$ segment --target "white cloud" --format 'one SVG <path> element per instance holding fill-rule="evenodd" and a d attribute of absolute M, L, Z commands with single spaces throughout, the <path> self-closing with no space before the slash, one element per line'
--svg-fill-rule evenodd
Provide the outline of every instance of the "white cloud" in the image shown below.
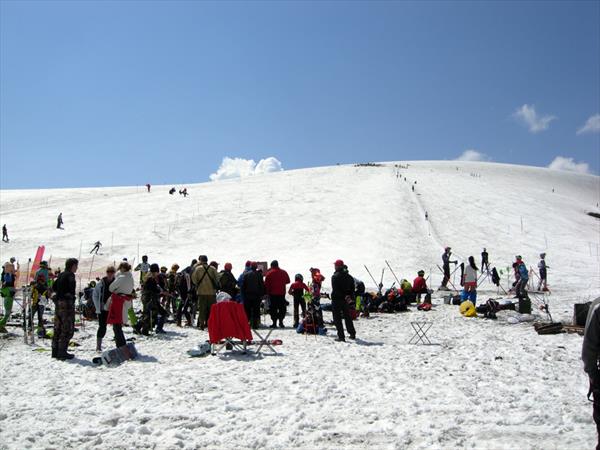
<path fill-rule="evenodd" d="M 253 159 L 234 158 L 224 157 L 217 171 L 209 176 L 210 180 L 213 181 L 236 178 L 241 178 L 259 174 L 281 171 L 283 168 L 280 161 L 273 157 L 269 157 L 265 159 L 261 159 L 257 164 Z"/>
<path fill-rule="evenodd" d="M 559 170 L 575 172 L 583 174 L 589 174 L 590 172 L 588 163 L 582 162 L 577 163 L 572 159 L 574 158 L 558 156 L 549 164 L 548 168 L 556 170 Z"/>
<path fill-rule="evenodd" d="M 491 159 L 487 155 L 476 150 L 470 149 L 463 151 L 463 153 L 455 160 L 459 161 L 488 161 Z"/>
<path fill-rule="evenodd" d="M 578 135 L 586 133 L 596 133 L 600 132 L 600 114 L 596 114 L 591 116 L 582 127 L 578 129 L 576 134 Z"/>
<path fill-rule="evenodd" d="M 556 119 L 555 116 L 548 115 L 544 116 L 540 116 L 536 113 L 534 105 L 529 105 L 525 104 L 514 112 L 513 116 L 526 125 L 531 133 L 537 133 L 544 130 L 548 129 L 551 121 Z"/>

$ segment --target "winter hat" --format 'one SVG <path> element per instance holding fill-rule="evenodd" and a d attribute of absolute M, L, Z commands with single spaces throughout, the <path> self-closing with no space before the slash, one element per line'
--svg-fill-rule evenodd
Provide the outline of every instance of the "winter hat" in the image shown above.
<path fill-rule="evenodd" d="M 277 260 L 273 260 L 270 265 L 271 268 L 277 268 L 279 267 L 278 262 Z"/>
<path fill-rule="evenodd" d="M 250 263 L 251 268 L 253 269 L 257 269 L 258 267 L 258 263 L 254 261 Z"/>
<path fill-rule="evenodd" d="M 228 262 L 226 264 L 225 262 L 224 269 L 227 271 L 231 271 L 232 269 L 232 264 Z"/>
<path fill-rule="evenodd" d="M 168 269 L 166 268 L 168 267 L 162 266 L 160 268 L 160 272 L 162 273 L 166 273 Z"/>
<path fill-rule="evenodd" d="M 251 267 L 252 263 L 252 261 L 248 260 L 247 260 L 245 264 L 245 267 Z"/>
<path fill-rule="evenodd" d="M 296 274 L 295 277 L 295 281 L 303 281 L 303 276 L 300 274 Z"/>
<path fill-rule="evenodd" d="M 158 273 L 160 270 L 159 265 L 155 263 L 154 263 L 150 265 L 150 272 L 153 273 Z"/>
<path fill-rule="evenodd" d="M 343 267 L 344 265 L 344 264 L 343 260 L 339 259 L 335 261 L 334 264 L 335 267 Z"/>
<path fill-rule="evenodd" d="M 49 264 L 45 261 L 41 261 L 40 263 L 40 267 L 47 267 L 48 265 Z"/>
<path fill-rule="evenodd" d="M 199 261 L 202 263 L 207 263 L 208 261 L 208 259 L 206 255 L 200 255 L 199 257 Z"/>
<path fill-rule="evenodd" d="M 218 265 L 220 265 L 215 261 L 211 261 L 209 265 L 215 268 L 216 269 L 218 269 Z"/>
<path fill-rule="evenodd" d="M 171 271 L 176 272 L 177 272 L 180 266 L 177 264 L 173 264 L 171 268 Z"/>
<path fill-rule="evenodd" d="M 544 259 L 546 255 L 546 253 L 541 253 L 540 256 L 540 258 Z"/>
<path fill-rule="evenodd" d="M 423 270 L 419 270 L 418 272 L 418 276 L 422 276 L 420 277 L 424 276 L 425 272 Z"/>

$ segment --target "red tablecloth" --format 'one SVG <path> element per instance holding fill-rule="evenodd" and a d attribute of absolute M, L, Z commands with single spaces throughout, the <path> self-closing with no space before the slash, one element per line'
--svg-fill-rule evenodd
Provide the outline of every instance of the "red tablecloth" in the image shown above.
<path fill-rule="evenodd" d="M 243 305 L 230 301 L 226 301 L 212 305 L 208 322 L 208 330 L 210 343 L 214 344 L 218 343 L 225 338 L 237 338 L 241 340 L 252 341 L 252 334 Z"/>

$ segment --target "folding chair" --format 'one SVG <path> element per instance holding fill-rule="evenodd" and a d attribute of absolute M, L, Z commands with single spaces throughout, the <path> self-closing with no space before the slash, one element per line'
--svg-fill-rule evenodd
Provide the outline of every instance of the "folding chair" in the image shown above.
<path fill-rule="evenodd" d="M 252 335 L 243 306 L 235 302 L 228 301 L 214 304 L 211 308 L 208 324 L 209 340 L 211 347 L 211 354 L 215 355 L 224 349 L 231 350 L 240 351 L 245 354 L 247 353 L 247 345 L 252 339 Z"/>
<path fill-rule="evenodd" d="M 418 345 L 418 344 L 427 345 L 434 345 L 427 336 L 427 332 L 429 331 L 433 324 L 433 322 L 427 321 L 411 321 L 410 323 L 415 333 L 411 339 L 409 340 L 409 344 Z"/>
<path fill-rule="evenodd" d="M 260 340 L 254 342 L 258 344 L 258 347 L 256 351 L 256 354 L 261 354 L 261 352 L 262 348 L 266 346 L 272 353 L 276 355 L 278 354 L 274 348 L 270 340 L 269 339 L 274 329 L 269 329 L 268 333 L 264 337 L 256 330 L 252 330 L 254 331 L 252 332 L 258 336 Z"/>

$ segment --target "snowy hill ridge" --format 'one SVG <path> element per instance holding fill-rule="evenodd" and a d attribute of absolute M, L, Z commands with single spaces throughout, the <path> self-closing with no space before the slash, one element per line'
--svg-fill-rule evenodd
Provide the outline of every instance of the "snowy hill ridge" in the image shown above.
<path fill-rule="evenodd" d="M 442 277 L 436 269 L 443 246 L 450 245 L 460 260 L 474 254 L 477 261 L 483 246 L 488 249 L 492 265 L 507 268 L 515 254 L 522 254 L 529 265 L 535 266 L 539 252 L 546 251 L 550 268 L 550 285 L 561 287 L 600 292 L 599 260 L 600 221 L 585 213 L 598 210 L 600 177 L 540 168 L 491 163 L 448 161 L 380 162 L 376 165 L 345 165 L 286 171 L 237 179 L 187 185 L 189 197 L 168 194 L 169 186 L 153 186 L 150 194 L 142 187 L 127 187 L 0 191 L 0 222 L 8 225 L 11 242 L 0 247 L 2 261 L 15 255 L 22 263 L 33 255 L 38 245 L 46 245 L 46 258 L 61 259 L 82 254 L 82 278 L 123 257 L 139 259 L 139 255 L 148 254 L 151 260 L 167 266 L 177 261 L 181 267 L 202 253 L 221 263 L 231 261 L 237 273 L 246 260 L 279 260 L 288 271 L 306 273 L 309 267 L 318 266 L 327 273 L 335 259 L 344 258 L 353 274 L 371 284 L 363 265 L 378 271 L 389 261 L 399 277 L 412 278 L 420 267 L 431 273 L 434 284 Z M 89 273 L 91 258 L 88 251 L 97 239 L 105 244 Z M 59 212 L 63 213 L 65 230 L 55 229 L 55 219 Z M 573 281 L 575 274 L 587 281 L 585 286 Z M 393 277 L 386 272 L 385 283 L 392 283 Z"/>

